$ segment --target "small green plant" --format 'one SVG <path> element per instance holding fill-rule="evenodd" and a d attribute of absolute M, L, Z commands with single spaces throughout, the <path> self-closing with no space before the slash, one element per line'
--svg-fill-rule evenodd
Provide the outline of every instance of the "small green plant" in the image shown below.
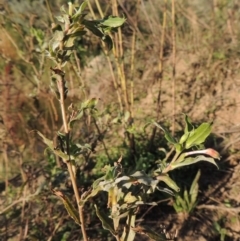
<path fill-rule="evenodd" d="M 174 146 L 175 153 L 169 164 L 169 158 L 172 157 L 168 155 L 163 161 L 160 161 L 160 167 L 159 172 L 166 173 L 172 170 L 185 166 L 191 165 L 201 161 L 206 161 L 212 163 L 218 167 L 214 159 L 220 159 L 220 154 L 211 148 L 205 149 L 203 144 L 208 136 L 210 135 L 211 131 L 211 123 L 203 123 L 196 128 L 194 126 L 187 115 L 185 115 L 185 126 L 184 133 L 179 140 L 173 137 L 169 131 L 166 128 L 155 122 L 153 124 L 164 131 L 166 140 Z"/>
<path fill-rule="evenodd" d="M 65 77 L 64 66 L 69 62 L 76 47 L 76 40 L 86 34 L 86 28 L 99 37 L 106 43 L 110 50 L 113 45 L 112 39 L 108 34 L 114 31 L 124 23 L 126 19 L 111 16 L 98 20 L 86 20 L 85 8 L 88 1 L 84 1 L 79 8 L 75 9 L 70 2 L 68 11 L 62 8 L 62 15 L 57 17 L 59 24 L 53 26 L 53 37 L 49 43 L 49 49 L 46 55 L 55 62 L 55 66 L 51 68 L 52 73 L 51 80 L 51 88 L 59 102 L 61 111 L 63 128 L 57 132 L 58 141 L 58 145 L 38 131 L 39 134 L 50 151 L 60 158 L 67 167 L 76 200 L 77 208 L 70 198 L 66 194 L 59 190 L 53 188 L 53 193 L 61 199 L 69 215 L 81 228 L 83 240 L 88 241 L 88 235 L 86 231 L 86 223 L 84 219 L 84 208 L 86 203 L 101 192 L 104 192 L 108 194 L 107 211 L 103 210 L 102 207 L 94 203 L 96 214 L 101 221 L 103 228 L 108 230 L 119 241 L 130 241 L 134 240 L 136 232 L 142 233 L 156 240 L 169 240 L 165 234 L 161 232 L 157 233 L 150 229 L 143 226 L 136 226 L 136 216 L 140 205 L 156 205 L 156 202 L 149 202 L 149 195 L 157 191 L 165 192 L 173 195 L 180 191 L 178 184 L 170 177 L 168 173 L 173 170 L 181 167 L 191 165 L 201 161 L 207 161 L 217 166 L 214 159 L 219 159 L 219 155 L 214 149 L 204 149 L 203 144 L 205 140 L 211 132 L 211 124 L 205 122 L 195 129 L 188 116 L 184 116 L 186 125 L 183 136 L 178 140 L 170 134 L 166 128 L 153 121 L 154 125 L 164 131 L 166 139 L 169 143 L 173 145 L 174 156 L 169 155 L 163 160 L 158 161 L 157 165 L 151 173 L 147 173 L 146 170 L 135 170 L 130 173 L 124 170 L 121 157 L 112 165 L 105 165 L 103 176 L 94 181 L 90 189 L 80 194 L 77 177 L 78 164 L 77 160 L 79 156 L 85 156 L 92 152 L 92 146 L 87 143 L 78 143 L 73 137 L 74 126 L 83 118 L 88 115 L 90 119 L 96 121 L 98 118 L 97 101 L 95 98 L 84 101 L 78 105 L 73 104 L 66 108 L 66 100 L 68 93 L 67 81 Z M 197 193 L 197 179 L 200 177 L 196 177 L 189 194 L 186 194 L 186 198 L 190 198 L 188 210 L 193 208 L 196 203 Z"/>
<path fill-rule="evenodd" d="M 222 224 L 222 220 L 219 221 L 217 222 L 218 221 L 214 222 L 213 226 L 214 228 L 214 230 L 215 232 L 220 235 L 220 241 L 225 241 L 225 239 L 227 235 L 227 231 L 226 229 L 222 227 L 221 222 Z"/>
<path fill-rule="evenodd" d="M 198 192 L 199 188 L 198 181 L 200 177 L 201 173 L 199 169 L 192 183 L 190 190 L 188 192 L 185 188 L 182 195 L 178 194 L 175 196 L 175 200 L 173 204 L 173 206 L 176 212 L 182 212 L 188 214 L 196 207 L 197 203 Z"/>

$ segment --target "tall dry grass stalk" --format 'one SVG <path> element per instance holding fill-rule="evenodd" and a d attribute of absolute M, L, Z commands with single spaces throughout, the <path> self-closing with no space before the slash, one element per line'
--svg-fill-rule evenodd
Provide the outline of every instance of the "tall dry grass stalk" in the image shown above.
<path fill-rule="evenodd" d="M 175 17 L 175 0 L 172 0 L 171 14 L 172 26 L 172 135 L 174 135 L 175 131 L 175 122 L 176 102 L 176 81 L 176 34 Z"/>
<path fill-rule="evenodd" d="M 123 115 L 128 112 L 129 116 L 128 120 L 124 124 L 125 129 L 131 126 L 133 122 L 134 115 L 134 111 L 133 107 L 134 103 L 134 81 L 135 55 L 136 39 L 136 35 L 139 31 L 137 26 L 137 22 L 132 21 L 132 28 L 133 32 L 131 42 L 131 51 L 130 70 L 130 74 L 126 74 L 124 59 L 124 54 L 123 35 L 122 30 L 118 27 L 118 31 L 111 36 L 113 39 L 113 46 L 112 53 L 113 51 L 114 62 L 112 61 L 110 56 L 104 43 L 102 42 L 104 52 L 107 59 L 108 64 L 112 78 L 113 83 L 116 93 L 120 110 Z M 112 0 L 110 6 L 111 4 L 112 15 L 119 16 L 118 7 L 119 5 L 122 6 L 117 0 Z M 133 134 L 127 133 L 128 138 L 130 147 L 132 151 L 133 157 L 135 152 L 135 143 Z M 97 7 L 99 14 L 103 19 L 104 16 L 104 12 L 98 0 L 94 0 Z M 96 15 L 93 11 L 92 4 L 89 2 L 87 3 L 93 18 L 96 19 Z M 137 0 L 136 5 L 136 14 L 138 15 L 140 0 Z M 114 69 L 116 69 L 118 73 L 114 74 Z"/>
<path fill-rule="evenodd" d="M 164 0 L 163 17 L 162 24 L 160 27 L 161 36 L 160 41 L 160 47 L 159 58 L 158 69 L 157 82 L 158 86 L 157 103 L 156 120 L 159 121 L 161 110 L 161 93 L 163 76 L 164 72 L 163 71 L 164 64 L 163 57 L 164 50 L 165 36 L 166 25 L 167 15 L 167 0 Z M 153 129 L 150 141 L 150 145 L 152 146 L 154 139 L 154 138 L 156 134 L 157 128 L 156 125 Z"/>

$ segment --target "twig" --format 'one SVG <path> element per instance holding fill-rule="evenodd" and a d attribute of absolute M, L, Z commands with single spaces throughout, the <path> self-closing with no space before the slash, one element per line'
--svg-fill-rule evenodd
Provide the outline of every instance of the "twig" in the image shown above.
<path fill-rule="evenodd" d="M 209 205 L 203 205 L 205 204 L 198 206 L 195 208 L 200 209 L 206 209 L 219 210 L 227 212 L 238 213 L 240 212 L 240 207 L 231 208 L 223 206 Z"/>

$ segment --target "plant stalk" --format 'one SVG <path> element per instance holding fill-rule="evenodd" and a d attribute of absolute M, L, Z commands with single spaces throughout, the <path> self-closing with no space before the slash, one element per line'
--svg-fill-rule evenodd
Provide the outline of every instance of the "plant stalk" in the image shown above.
<path fill-rule="evenodd" d="M 83 212 L 83 207 L 79 205 L 79 204 L 81 200 L 78 190 L 72 164 L 70 155 L 69 150 L 69 128 L 68 128 L 66 112 L 64 101 L 64 82 L 65 84 L 64 76 L 62 75 L 58 75 L 62 78 L 59 78 L 58 83 L 58 87 L 60 95 L 60 104 L 62 116 L 63 123 L 64 127 L 64 131 L 66 135 L 66 138 L 67 152 L 69 156 L 69 158 L 68 160 L 64 160 L 67 165 L 68 171 L 70 175 L 70 177 L 74 192 L 77 203 L 79 214 L 79 218 L 81 225 L 81 229 L 84 241 L 88 241 L 87 235 L 86 233 L 84 217 Z"/>

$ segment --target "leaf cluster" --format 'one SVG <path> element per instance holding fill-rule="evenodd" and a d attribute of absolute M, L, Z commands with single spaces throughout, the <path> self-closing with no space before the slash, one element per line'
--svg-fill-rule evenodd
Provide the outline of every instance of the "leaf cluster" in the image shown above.
<path fill-rule="evenodd" d="M 62 15 L 55 17 L 59 23 L 52 26 L 53 36 L 49 43 L 49 50 L 45 52 L 47 56 L 62 67 L 68 62 L 73 51 L 76 47 L 76 41 L 84 35 L 86 34 L 86 29 L 90 31 L 99 38 L 106 43 L 109 49 L 111 49 L 113 45 L 111 37 L 108 35 L 113 31 L 114 31 L 119 27 L 123 25 L 126 19 L 113 16 L 109 16 L 102 19 L 96 20 L 88 20 L 85 18 L 87 14 L 85 11 L 88 1 L 87 0 L 82 3 L 78 9 L 73 7 L 72 2 L 68 2 L 69 6 L 68 12 L 64 7 L 61 7 L 61 11 Z"/>

